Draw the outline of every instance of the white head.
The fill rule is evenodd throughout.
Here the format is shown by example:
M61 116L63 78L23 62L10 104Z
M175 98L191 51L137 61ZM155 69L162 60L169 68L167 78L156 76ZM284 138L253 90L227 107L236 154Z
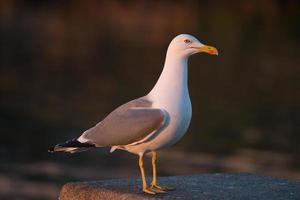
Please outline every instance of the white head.
M207 53L211 55L218 55L218 53L217 49L211 46L205 45L203 44L197 39L193 36L188 34L180 34L173 39L169 45L167 54L178 57L187 59L190 56L197 53L203 52Z

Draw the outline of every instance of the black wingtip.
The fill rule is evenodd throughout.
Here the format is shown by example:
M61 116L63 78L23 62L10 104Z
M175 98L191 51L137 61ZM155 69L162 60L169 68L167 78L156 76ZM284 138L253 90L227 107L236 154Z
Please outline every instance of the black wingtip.
M61 152L71 152L71 153L83 151L89 148L96 147L95 144L86 143L82 143L77 140L77 138L72 138L74 139L69 140L64 143L58 144L53 147L48 149L49 154L50 153ZM69 149L70 147L71 149L71 150Z

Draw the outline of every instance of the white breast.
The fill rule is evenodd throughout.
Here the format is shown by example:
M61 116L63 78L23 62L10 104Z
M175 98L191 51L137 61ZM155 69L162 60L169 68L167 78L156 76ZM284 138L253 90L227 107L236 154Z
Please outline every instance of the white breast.
M156 146L156 148L160 149L172 145L182 138L189 126L191 119L192 113L192 109L190 99L188 95L183 95L181 96L177 98L179 99L174 98L173 99L167 102L163 102L166 104L162 105L156 105L160 107L161 107L167 111L169 115L169 119L168 126L158 135L157 140L152 142L154 142L160 145Z
M153 106L157 108L161 108L165 110L169 115L168 122L164 129L157 134L156 137L151 140L136 145L130 146L126 146L126 150L132 153L138 154L142 154L150 151L162 149L171 146L177 142L183 137L187 130L189 126L192 114L192 109L190 101L189 96L181 96L181 98L177 98L167 102L165 101L157 101Z

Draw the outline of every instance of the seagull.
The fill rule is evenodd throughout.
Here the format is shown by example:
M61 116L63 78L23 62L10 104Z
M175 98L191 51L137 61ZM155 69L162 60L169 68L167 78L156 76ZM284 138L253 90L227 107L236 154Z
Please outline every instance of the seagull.
M124 150L130 153L138 155L139 159L138 162L141 174L143 192L149 194L165 193L175 188L163 186L159 186L157 182L157 173L156 169L157 151L173 145L184 136L189 126L192 115L192 108L188 88L188 59L191 55L202 52L212 55L218 55L217 48L203 44L193 36L188 34L180 34L173 39L169 45L166 56L163 70L158 80L153 88L147 95L133 100L120 106L114 110L105 118L93 127L83 132L81 136L56 145L48 151L51 152L65 152L74 153L83 151L97 147L111 147L111 152L117 149ZM145 154L152 154L152 167L153 177L151 185L147 186L143 162Z

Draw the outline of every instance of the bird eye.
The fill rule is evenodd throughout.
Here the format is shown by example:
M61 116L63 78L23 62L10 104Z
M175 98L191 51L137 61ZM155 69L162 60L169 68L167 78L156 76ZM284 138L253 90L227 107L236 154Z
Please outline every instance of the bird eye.
M191 43L191 40L187 39L185 39L184 42L187 43Z

